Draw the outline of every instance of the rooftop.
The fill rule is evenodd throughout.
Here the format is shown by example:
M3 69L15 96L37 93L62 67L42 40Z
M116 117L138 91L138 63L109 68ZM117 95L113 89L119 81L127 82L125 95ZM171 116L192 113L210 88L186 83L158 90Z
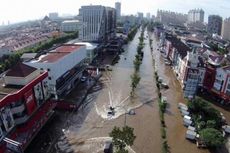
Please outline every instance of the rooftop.
M48 53L40 56L39 58L32 61L30 62L36 62L47 63L51 63L55 62L59 60L65 56L75 51L78 51L80 47L84 46L82 45L74 45L70 44L72 45L67 44L69 45L64 45L59 47L52 51L51 51Z
M37 70L37 69L30 66L26 65L22 63L18 63L18 64L14 66L14 67L10 69L6 72L5 76L20 77L25 77L29 75L33 72Z
M66 20L61 23L79 23L79 20Z
M166 39L171 42L173 47L175 47L182 58L183 59L186 55L187 57L187 51L191 51L191 49L177 38L174 36L170 35L166 35Z

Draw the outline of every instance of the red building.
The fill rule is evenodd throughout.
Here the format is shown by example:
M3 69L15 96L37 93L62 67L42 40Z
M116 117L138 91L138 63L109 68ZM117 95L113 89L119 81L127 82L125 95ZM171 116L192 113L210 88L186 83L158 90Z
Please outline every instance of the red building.
M8 152L6 150L19 150L24 151L29 144L39 131L45 124L52 115L56 104L50 100L50 95L47 83L48 79L48 72L44 71L41 71L37 69L21 63L19 63L13 68L6 72L4 76L0 78L0 109L1 113L0 124L0 153Z

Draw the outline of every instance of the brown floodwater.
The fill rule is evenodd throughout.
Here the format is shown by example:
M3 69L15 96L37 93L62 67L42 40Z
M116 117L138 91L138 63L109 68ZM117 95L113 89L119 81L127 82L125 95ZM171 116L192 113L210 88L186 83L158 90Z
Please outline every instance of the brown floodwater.
M64 113L68 115L59 115L60 119L52 120L51 124L43 129L43 132L47 131L49 137L57 140L51 142L44 142L47 144L54 144L48 149L53 153L64 153L68 152L83 153L102 153L103 151L104 142L110 140L109 133L113 128L115 126L121 127L125 124L134 128L134 133L137 136L133 146L132 145L128 152L137 153L161 153L162 142L160 130L161 126L160 127L159 113L156 90L155 80L153 75L155 70L152 64L152 58L148 39L145 39L144 56L143 61L140 67L140 72L141 80L135 92L135 96L133 98L129 97L131 88L130 87L131 81L130 76L134 71L133 63L136 53L136 49L139 42L140 30L139 30L133 41L124 47L125 52L120 55L120 59L118 63L112 67L113 71L104 72L103 76L87 97L82 107L76 112ZM165 117L167 128L167 137L171 153L206 153L210 151L206 150L197 149L196 145L185 139L185 133L186 129L182 124L182 118L177 108L177 103L184 101L181 89L170 67L165 66L163 60L160 56L160 53L156 50L157 46L157 42L153 35L152 34L154 52L153 56L156 60L156 67L161 77L168 83L170 88L167 90L163 91L163 95L167 97L169 104ZM36 139L36 143L32 143L32 144L27 152L40 153L40 152L45 153L44 149L39 151L39 144L45 140ZM110 106L115 107L115 116L107 116ZM123 115L131 109L135 110L136 115ZM145 32L145 36L147 36L147 32Z
M167 90L162 90L162 95L166 97L167 97L168 104L169 104L165 115L165 119L167 128L167 138L171 153L207 153L210 152L206 149L198 149L195 144L185 139L185 133L187 129L183 126L182 116L181 115L178 109L178 103L181 102L185 102L185 100L183 97L182 90L179 83L176 78L170 66L166 66L164 63L164 59L162 57L160 53L157 49L157 44L158 42L153 34L152 33L151 37L154 41L153 42L153 50L154 48L153 54L155 58L156 62L156 68L160 77L162 77L164 81L165 82L169 85L169 89Z

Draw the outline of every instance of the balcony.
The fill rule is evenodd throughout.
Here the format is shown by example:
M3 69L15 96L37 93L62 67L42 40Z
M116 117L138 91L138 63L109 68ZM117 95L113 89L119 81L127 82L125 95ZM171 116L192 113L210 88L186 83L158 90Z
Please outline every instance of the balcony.
M25 110L25 106L26 105L22 104L18 106L16 106L12 108L11 109L12 114L15 114L23 112Z

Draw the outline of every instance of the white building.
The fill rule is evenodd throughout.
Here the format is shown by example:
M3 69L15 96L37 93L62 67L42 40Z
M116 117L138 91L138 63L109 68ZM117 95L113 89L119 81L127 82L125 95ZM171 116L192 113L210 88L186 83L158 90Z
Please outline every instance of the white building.
M204 20L204 11L201 9L192 9L194 10L190 10L188 13L188 21L189 23L198 22L202 22L203 24Z
M86 46L82 45L63 45L48 53L44 55L42 55L36 59L32 59L31 61L25 62L23 63L25 64L36 68L42 70L47 70L49 75L48 79L48 83L49 89L52 94L56 99L63 95L64 95L68 94L82 75L82 71L83 72L85 68L86 54Z
M89 62L90 64L97 55L97 50L96 50L98 46L99 45L95 43L83 42L77 42L73 44L78 45L82 45L86 46L86 50L88 62Z
M116 17L119 19L121 16L121 3L120 2L116 2L115 5L116 13Z
M61 25L61 30L64 32L71 32L78 31L80 28L80 22L77 20L65 20L67 21L63 21Z
M222 26L222 30L221 35L223 39L230 40L230 18L227 18L223 21Z

